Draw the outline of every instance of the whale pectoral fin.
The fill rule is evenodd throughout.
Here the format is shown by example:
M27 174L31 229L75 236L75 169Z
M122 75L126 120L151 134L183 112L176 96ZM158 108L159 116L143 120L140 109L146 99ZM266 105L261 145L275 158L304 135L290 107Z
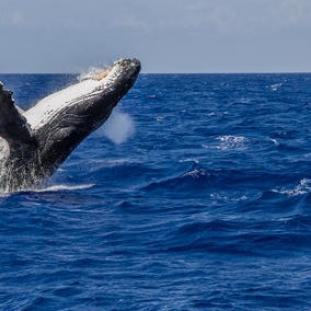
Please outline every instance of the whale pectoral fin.
M25 117L23 116L18 107L16 107L12 98L12 92L5 90L2 83L0 81L0 136L6 140L10 146L10 148L14 148L20 145L36 145L36 141L29 126Z

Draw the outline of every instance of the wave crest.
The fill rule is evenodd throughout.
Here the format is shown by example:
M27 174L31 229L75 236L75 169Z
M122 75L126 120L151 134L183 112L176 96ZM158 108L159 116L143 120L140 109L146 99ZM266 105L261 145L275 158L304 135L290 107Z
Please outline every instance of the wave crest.
M311 179L303 178L305 179L300 180L298 185L295 187L291 189L282 188L280 189L273 189L272 192L280 194L289 195L287 196L292 197L307 194L311 192Z

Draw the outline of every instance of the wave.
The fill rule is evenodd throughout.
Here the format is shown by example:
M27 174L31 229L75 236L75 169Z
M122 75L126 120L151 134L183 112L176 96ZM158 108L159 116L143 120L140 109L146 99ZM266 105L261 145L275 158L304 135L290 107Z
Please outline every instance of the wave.
M163 180L152 182L146 186L144 186L142 190L149 191L165 189L181 189L179 188L193 190L198 189L204 187L207 183L211 182L210 178L211 174L207 171L203 169L195 169L178 176L177 176Z
M99 183L108 182L110 185L112 179L118 183L125 182L131 180L133 181L133 176L135 176L135 180L144 179L148 176L156 176L161 169L151 167L149 164L140 163L138 162L125 161L123 162L114 161L110 162L104 162L100 165L93 166L86 171L80 173L80 179L87 181L91 180L92 182Z
M200 162L198 159L194 158L188 158L180 160L179 159L179 163L190 163L188 162L195 164L199 164Z
M310 217L295 216L285 219L278 220L272 219L268 221L251 221L251 219L241 218L235 220L229 219L213 219L206 221L197 221L185 222L177 227L173 227L166 235L162 235L154 244L154 248L167 252L189 252L212 253L218 253L234 255L269 256L286 252L290 249L297 251L309 250L309 243L307 238L310 234L308 229L310 226ZM301 232L297 231L298 228Z
M301 180L300 180L298 184L298 185L293 188L285 189L287 188L276 189L272 189L272 192L289 196L290 197L292 197L306 194L311 193L311 179L305 178Z
M196 192L202 190L211 189L212 191L216 188L227 189L232 190L232 185L235 185L236 187L245 185L249 191L251 181L254 185L253 189L257 189L258 184L262 185L262 180L266 180L267 188L270 183L272 188L274 183L274 182L281 179L288 184L298 179L294 174L290 175L279 172L256 171L225 169L207 169L198 165L194 165L191 170L176 176L151 182L142 189L147 191L160 190L178 190L182 189Z

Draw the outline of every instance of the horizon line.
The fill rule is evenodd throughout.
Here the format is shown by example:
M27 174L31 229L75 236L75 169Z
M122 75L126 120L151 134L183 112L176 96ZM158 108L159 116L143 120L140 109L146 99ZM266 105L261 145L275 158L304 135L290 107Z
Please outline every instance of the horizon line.
M241 74L239 75L248 74L311 74L311 71L257 71L240 71L242 72L236 71L228 72L142 72L141 75L226 75L226 74L230 75ZM72 72L7 72L1 73L0 71L0 75L79 75L82 73Z

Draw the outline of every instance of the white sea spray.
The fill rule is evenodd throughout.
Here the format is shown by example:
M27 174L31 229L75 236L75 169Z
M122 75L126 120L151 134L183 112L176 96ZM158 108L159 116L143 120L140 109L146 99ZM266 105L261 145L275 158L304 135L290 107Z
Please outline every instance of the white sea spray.
M102 128L97 131L97 134L103 135L113 142L113 143L118 145L126 142L129 138L133 136L135 132L135 123L132 117L128 114L119 110L114 110L110 117L103 126Z

